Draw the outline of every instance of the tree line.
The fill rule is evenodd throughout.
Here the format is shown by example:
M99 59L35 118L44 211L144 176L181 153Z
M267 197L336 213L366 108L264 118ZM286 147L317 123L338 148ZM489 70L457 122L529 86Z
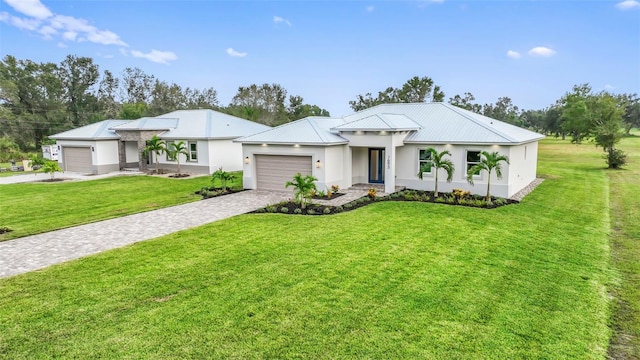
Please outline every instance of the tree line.
M161 80L137 68L125 68L119 77L108 70L101 71L91 58L69 55L59 64L49 62L39 63L29 60L20 60L8 54L0 62L0 136L3 153L32 150L44 143L48 135L108 119L135 119L147 116L155 116L177 110L194 109L212 109L268 125L273 126L312 115L329 116L329 112L315 105L305 103L303 97L296 95L287 96L287 91L279 84L250 85L239 89L228 106L220 105L215 88L196 89Z
M220 105L215 88L196 89L165 82L136 68L125 68L118 77L108 70L101 71L91 58L69 55L59 64L19 60L8 54L0 63L0 148L16 151L32 149L42 144L48 135L107 119L135 119L146 116L155 116L176 110L208 108L267 125L274 126L309 116L330 116L328 111L316 105L305 103L303 97L289 94L280 84L254 84L240 87L228 106ZM588 84L576 85L553 104L543 109L527 110L518 108L508 96L499 97L495 103L478 104L470 92L450 97L448 103L505 122L546 134L571 137L572 141L579 143L585 139L610 139L617 142L623 132L629 133L631 127L640 127L640 98L635 94L612 94L605 91L596 94ZM429 76L409 78L400 88L391 86L377 92L375 98L371 92L357 97L348 103L355 112L384 103L445 102L445 93ZM601 145L613 155L614 145ZM610 134L602 137L605 130Z

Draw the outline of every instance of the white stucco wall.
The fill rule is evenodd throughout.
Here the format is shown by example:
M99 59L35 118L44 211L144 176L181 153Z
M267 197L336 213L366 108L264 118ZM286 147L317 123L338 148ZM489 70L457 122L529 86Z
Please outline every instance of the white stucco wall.
M207 163L212 172L221 167L226 171L238 171L243 169L242 144L232 142L232 140L208 140L208 146ZM200 144L198 144L199 148L200 150Z
M319 146L313 146L275 145L242 144L243 178L243 185L245 189L257 189L257 181L255 177L256 169L255 155L284 155L311 156L313 165L319 159L323 165L319 168L312 166L312 176L318 178L317 185L319 189L323 190L327 183L325 174L327 157L325 155L325 147ZM249 157L249 164L244 163L244 157ZM334 157L333 153L331 157L333 162Z
M126 141L125 144L125 155L126 163L133 163L137 164L139 159L138 158L138 153L137 142L131 141ZM155 160L155 153L154 156L154 162Z
M471 191L472 193L482 195L486 194L487 184L487 172L482 172L480 176L474 180L474 185L469 184L466 178L466 150L495 152L496 151L510 159L510 165L502 162L502 180L497 179L495 172L492 173L491 184L491 195L503 197L510 197L535 179L537 159L537 143L526 144L528 158L524 159L524 145L512 146L488 145L406 145L398 149L397 178L397 184L410 188L433 191L435 186L435 176L425 174L422 181L417 178L419 149L424 149L432 147L439 151L448 150L453 154L449 158L455 166L455 173L451 183L446 183L446 174L445 170L440 170L438 182L439 191L449 192L453 189L458 188Z
M104 165L119 164L119 145L117 140L111 140L107 141L95 141L95 150L92 155L94 165Z

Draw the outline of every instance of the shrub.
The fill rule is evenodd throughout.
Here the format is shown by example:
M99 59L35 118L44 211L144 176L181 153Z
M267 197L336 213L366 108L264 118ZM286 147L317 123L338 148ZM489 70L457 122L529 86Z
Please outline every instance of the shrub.
M275 213L277 211L277 207L274 205L267 205L269 206L265 206L267 207L265 208L267 212L271 213Z
M403 195L406 200L414 200L414 195L408 192L406 193L403 194Z
M377 194L377 190L374 188L370 188L368 191L368 192L367 196L371 198L374 198Z
M260 208L256 210L256 213L264 213L266 212L265 208Z
M444 203L446 201L445 198L441 197L437 197L434 201L434 202L439 203Z
M281 213L289 213L289 208L287 207L281 207L280 210Z
M505 205L508 202L504 199L502 198L498 198L494 200L494 203L499 206Z
M337 212L342 212L344 210L342 206L338 206L334 207L334 212L339 213Z
M618 169L626 163L626 160L627 156L622 150L618 149L613 149L612 151L607 154L603 155L610 169L611 168Z
M486 203L484 200L478 199L474 199L476 200L472 200L472 202L473 206L480 207L484 207Z
M344 208L349 209L350 209L354 206L353 205L352 203L348 203L344 205Z
M470 191L463 191L463 190L459 188L452 190L452 194L457 200L464 199L470 197L471 193Z
M339 189L340 189L338 185L332 185L331 188L331 192L334 193L338 193Z
M447 203L450 204L454 204L455 202L455 198L453 197L448 197L446 200Z
M294 210L294 214L302 214L302 209L298 208L295 208Z
M323 213L325 214L329 214L331 213L331 209L327 207L325 209L324 207Z
M312 209L308 209L307 212L308 215L315 215L316 213L316 211Z

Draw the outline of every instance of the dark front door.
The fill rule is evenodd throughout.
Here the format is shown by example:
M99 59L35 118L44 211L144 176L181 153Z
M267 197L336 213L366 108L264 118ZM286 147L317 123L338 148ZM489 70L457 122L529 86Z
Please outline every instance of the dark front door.
M369 148L369 183L384 183L385 169L384 165L385 153L385 148Z

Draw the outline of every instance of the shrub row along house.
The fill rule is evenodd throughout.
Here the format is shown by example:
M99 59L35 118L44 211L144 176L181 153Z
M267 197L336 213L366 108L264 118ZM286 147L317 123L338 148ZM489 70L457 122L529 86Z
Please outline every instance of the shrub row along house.
M181 140L188 141L190 155L184 160L188 170L197 173L210 173L222 165L227 171L242 170L244 187L248 189L285 190L285 184L297 173L317 177L317 188L322 189L335 185L345 188L358 184L383 184L386 192L393 192L398 185L414 189L434 190L434 167L419 179L417 175L422 165L430 162L428 148L434 147L438 152L448 150L456 170L452 182L440 184L440 191L450 191L454 188L463 188L480 195L486 190L487 174L482 172L474 177L472 187L467 180L467 170L480 162L480 151L497 152L510 158L510 164L504 164L502 179L491 178L492 194L502 197L510 197L533 181L536 176L538 142L544 136L533 132L444 103L380 104L344 117L309 117L271 128L210 110L177 111L154 118L146 118L133 121L109 120L52 136L57 139L61 152L60 161L65 170L80 170L94 173L107 170L99 161L110 158L109 171L129 166L143 168L151 161L141 155L146 141L156 134L167 141ZM159 160L165 169L175 162L165 158ZM113 144L97 147L108 138ZM440 178L446 179L443 169ZM80 160L86 165L77 166Z

